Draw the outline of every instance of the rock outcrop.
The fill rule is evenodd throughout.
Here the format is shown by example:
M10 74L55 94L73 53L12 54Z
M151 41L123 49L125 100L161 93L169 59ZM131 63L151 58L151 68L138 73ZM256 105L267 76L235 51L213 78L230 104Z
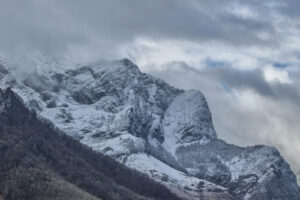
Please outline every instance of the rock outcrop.
M46 66L26 79L19 79L13 71L5 70L0 71L0 82L2 86L11 86L16 93L20 95L28 107L35 110L41 117L51 121L60 129L96 150L109 155L128 166L144 172L154 179L164 184L174 192L188 199L206 198L221 195L229 199L266 200L300 200L300 190L295 176L290 167L274 147L258 146L244 148L228 144L218 138L213 125L211 114L204 96L200 91L193 90L185 91L173 87L161 80L141 72L129 59L124 60L94 64L78 67L65 65L58 62L53 66ZM50 65L46 63L39 63L39 66Z

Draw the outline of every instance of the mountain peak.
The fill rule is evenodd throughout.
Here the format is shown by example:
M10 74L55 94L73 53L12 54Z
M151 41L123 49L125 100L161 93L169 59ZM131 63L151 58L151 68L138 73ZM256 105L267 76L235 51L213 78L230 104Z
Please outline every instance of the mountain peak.
M143 172L158 181L173 189L177 193L187 193L192 196L186 199L198 199L205 194L210 196L213 189L225 192L228 190L241 199L247 197L251 200L260 198L264 200L269 200L279 195L280 199L298 200L300 191L296 183L296 179L288 165L279 154L272 154L260 148L243 148L228 144L217 138L214 128L210 111L204 96L200 91L194 90L184 91L173 87L161 80L141 72L133 62L127 59L117 61L97 63L70 69L50 70L49 74L37 73L25 81L16 79L10 82L13 89L24 101L26 106L34 110L42 117L49 120L58 128L89 146L96 151L104 153L131 167ZM0 102L1 108L22 108L23 104L21 100L15 96L11 89L0 92ZM0 85L7 85L8 78L0 77ZM269 186L276 182L276 192ZM289 196L283 191L289 191ZM11 76L5 73L5 77Z
M163 144L167 149L173 149L172 151L173 155L176 151L176 148L178 148L182 145L188 145L197 142L203 143L207 143L212 140L217 139L217 136L213 124L211 114L204 96L200 91L196 90L189 90L177 96L167 109L164 115L163 124L164 133L166 138Z
M122 59L110 62L108 62L106 66L110 66L110 67L114 66L115 68L113 69L124 71L122 70L126 70L127 73L140 74L141 72L139 68L134 62L127 58L124 58Z
M125 65L124 66L130 67L137 68L139 67L131 61L131 60L127 58L124 58L119 61L121 62Z

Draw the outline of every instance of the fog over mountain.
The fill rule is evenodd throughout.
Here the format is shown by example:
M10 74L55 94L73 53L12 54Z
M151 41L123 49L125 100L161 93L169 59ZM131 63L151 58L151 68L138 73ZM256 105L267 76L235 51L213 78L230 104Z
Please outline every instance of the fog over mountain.
M219 137L231 143L242 145L265 144L276 146L297 173L300 169L300 161L297 157L300 153L300 48L300 2L296 0L208 0L191 0L187 1L175 0L155 0L151 1L129 0L90 0L86 1L74 0L29 0L25 1L9 0L0 0L0 56L19 67L21 76L33 69L32 55L44 55L48 57L61 57L83 63L127 57L137 64L143 72L148 72L179 88L188 89L200 89L206 96Z

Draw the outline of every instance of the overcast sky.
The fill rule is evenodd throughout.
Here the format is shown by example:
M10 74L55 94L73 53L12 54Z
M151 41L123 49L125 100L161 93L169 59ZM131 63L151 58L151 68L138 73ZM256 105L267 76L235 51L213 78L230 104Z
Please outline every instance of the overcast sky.
M4 57L21 61L36 52L51 57L63 56L81 62L90 62L101 59L114 59L128 57L138 64L141 70L155 75L178 87L186 89L200 89L206 96L213 115L214 123L219 137L231 143L242 145L267 144L276 146L292 165L295 169L300 163L300 90L300 0L156 0L47 0L0 0L0 54Z

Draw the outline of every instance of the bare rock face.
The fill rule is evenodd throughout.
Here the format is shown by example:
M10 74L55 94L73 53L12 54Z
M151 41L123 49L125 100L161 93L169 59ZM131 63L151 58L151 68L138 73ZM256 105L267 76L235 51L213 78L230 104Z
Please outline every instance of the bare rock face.
M59 61L52 63L39 61L38 66L44 66L27 78L21 79L14 75L14 71L0 69L0 86L11 86L15 92L19 94L29 108L36 110L40 117L51 121L60 129L96 150L109 155L128 166L144 172L157 181L166 185L175 193L186 199L208 199L291 200L300 200L300 190L295 176L289 166L274 147L258 146L243 148L228 144L218 138L214 128L210 112L204 96L200 91L193 90L185 91L174 88L161 80L143 73L128 58L124 60L93 64L83 66L69 65Z
M171 149L176 144L180 146L197 142L198 143L206 143L217 138L212 122L212 118L205 99L203 95L200 91L191 90L183 93L175 98L168 108L164 114L163 125L163 131L166 138L163 143L166 149ZM169 148L167 144L171 144ZM174 149L175 154L176 149Z

